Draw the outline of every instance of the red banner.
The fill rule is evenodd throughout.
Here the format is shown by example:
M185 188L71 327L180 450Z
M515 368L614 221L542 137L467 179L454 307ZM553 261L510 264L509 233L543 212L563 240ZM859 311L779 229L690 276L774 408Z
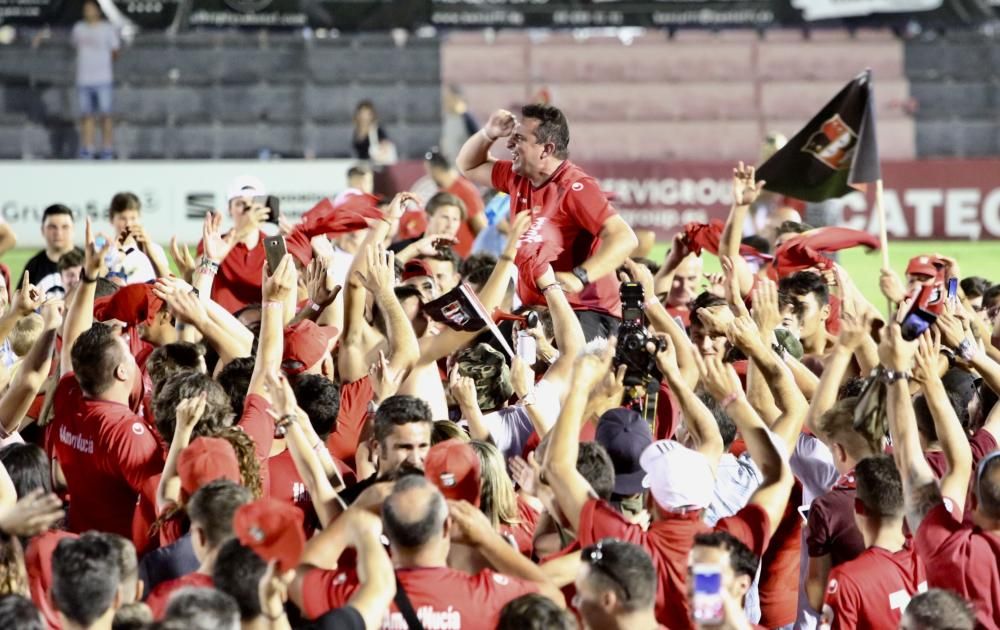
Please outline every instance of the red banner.
M983 240L1000 239L1000 159L976 160L927 160L883 163L887 231L890 238L902 240ZM590 162L581 164L585 170L599 180L603 190L613 195L613 204L634 229L653 229L661 239L670 237L685 223L726 217L731 203L731 175L734 164L726 162L641 162ZM855 193L831 202L831 223L877 233L878 226L874 214L874 189L865 194ZM390 167L380 178L380 192L387 194L410 187L424 174L422 164L411 162Z

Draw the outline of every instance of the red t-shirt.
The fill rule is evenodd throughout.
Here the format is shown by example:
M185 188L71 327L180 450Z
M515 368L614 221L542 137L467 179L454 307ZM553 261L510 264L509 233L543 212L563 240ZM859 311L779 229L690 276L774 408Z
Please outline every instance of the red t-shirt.
M234 313L249 304L260 303L262 299L261 271L266 261L266 254L263 246L264 232L258 232L258 245L251 250L241 242L236 244L222 262L214 281L212 289L212 299L228 311ZM203 245L200 241L197 249L199 254L203 251Z
M164 464L163 454L154 436L147 429L143 420L126 406L118 403L86 398L80 389L72 372L62 376L55 393L53 422L47 428L57 458L65 476L71 501L68 517L68 530L80 533L91 529L119 534L131 540L131 525L138 494L146 479L161 472Z
M686 329L690 326L690 308L686 305L681 306L666 306L665 309L671 318L679 319L682 327Z
M503 606L510 601L525 594L539 592L534 583L508 576L486 569L475 575L444 567L396 569L396 574L424 628L454 628L464 630L495 630ZM304 615L312 620L332 609L344 606L360 585L355 570L327 571L317 569L306 573L302 586ZM406 623L393 602L382 627L405 628Z
M517 544L518 550L524 555L531 558L533 550L533 538L540 514L518 493L516 499L520 523L512 526L500 525L500 533L505 536L511 536Z
M970 482L965 505L963 520L968 523L972 523L973 504L975 469L985 456L998 448L996 440L990 432L984 429L980 429L969 439L973 461L973 473L970 477ZM936 478L941 479L948 470L947 460L943 451L926 451L924 455Z
M463 258L467 257L471 252L475 236L468 224L473 217L483 214L484 206L482 197L475 185L462 177L458 177L453 184L443 191L458 197L464 202L467 213L466 221L461 224L457 234L457 242L452 248Z
M658 579L655 613L657 621L674 630L682 630L695 627L690 615L686 582L687 578L690 552L697 534L714 531L701 521L699 512L666 515L665 519L654 522L646 532L638 525L630 523L606 502L594 499L585 504L580 516L580 530L577 537L584 548L606 537L612 537L641 546L651 555ZM715 531L726 531L745 543L759 558L767 547L770 536L770 524L766 511L754 504L749 504L733 516L718 520Z
M53 580L51 563L54 550L60 541L65 538L78 538L75 534L58 530L48 530L30 539L24 554L24 561L27 572L30 595L33 602L42 615L48 628L58 630L61 625L58 611L52 603L49 594Z
M334 458L342 461L355 469L357 468L354 460L360 438L368 413L368 405L374 396L369 377L366 376L354 382L342 384L340 406L334 430L328 437L326 442L329 452Z
M617 214L595 180L568 160L564 161L544 184L537 188L526 178L514 173L511 161L500 160L494 163L492 174L493 187L511 196L511 218L524 211L536 209L532 226L522 239L522 243L540 229L543 220L556 227L562 236L562 252L551 265L556 272L568 272L588 259L600 245L599 235L606 220ZM590 283L580 294L568 294L567 298L574 310L592 310L620 317L619 281L612 272L601 278L590 278ZM532 283L518 283L518 293L521 301L528 305L546 305L544 297Z
M802 520L796 509L802 502L802 486L797 480L794 485L784 513L761 558L761 576L759 582L759 592L761 616L761 624L770 628L782 627L794 623L797 615L798 593L801 558L802 528Z
M155 620L162 620L165 613L170 596L175 592L185 587L214 587L212 577L198 572L195 572L158 584L148 596L145 602L149 607Z
M1000 628L1000 535L985 531L973 525L962 523L952 514L953 506L951 499L945 498L943 502L930 510L923 520L914 537L914 547L927 570L927 576L930 586L952 590L975 605L977 622L980 628L995 630Z
M872 546L856 558L831 570L824 599L823 618L832 630L846 629L855 630L879 630L898 627L903 612L914 594L927 591L927 581L923 564L911 548L893 552Z
M305 516L303 523L305 533L307 538L313 534L316 518L309 493L295 465L290 452L287 448L280 453L271 457L267 461L270 477L270 497L285 502L300 508Z
M238 423L239 427L254 440L257 458L259 462L263 496L270 496L270 475L267 463L274 437L274 420L267 412L270 406L267 400L257 394L250 394L245 399L243 413Z

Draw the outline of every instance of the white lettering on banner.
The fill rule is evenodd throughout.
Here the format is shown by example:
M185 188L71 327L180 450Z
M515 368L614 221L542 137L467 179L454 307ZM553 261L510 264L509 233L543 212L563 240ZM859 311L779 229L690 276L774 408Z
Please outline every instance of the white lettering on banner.
M989 233L995 235L1000 235L1000 188L993 190L986 198L982 206L982 221L984 229Z
M697 205L730 204L732 192L732 181L709 178L665 178L659 179L605 178L600 181L601 190L613 193L615 205L677 205L682 204Z
M974 240L979 238L981 227L978 223L978 205L980 198L979 189L950 189L946 197L945 214L945 232L950 235L969 238Z
M232 180L239 175L253 175L261 180L269 193L280 197L282 213L294 221L324 197L333 197L346 186L346 172L354 163L350 160L283 160L279 161L127 161L104 164L96 163L32 161L0 162L0 180L4 184L0 196L0 213L18 235L18 246L39 247L44 244L40 229L41 213L52 203L63 203L72 209L76 219L76 244L82 243L85 215L95 220L95 230L109 231L107 209L114 194L127 190L136 193L142 202L142 222L147 232L163 245L175 234L181 242L194 243L200 239L202 219L207 211L215 209L227 216L226 189ZM226 230L231 223L228 215L223 222ZM50 182L59 182L55 189Z
M74 449L84 453L90 454L94 454L94 444L93 440L87 439L80 435L72 433L65 426L60 427L59 434L60 441Z
M415 611L423 627L427 630L462 630L462 620L461 613L450 606L445 610L437 610L430 606L424 605ZM390 612L384 617L382 626L383 630L406 630L410 627L400 612Z
M935 209L943 203L943 191L931 189L911 189L905 191L904 196L906 203L914 208L914 235L920 237L930 237L933 233L934 215Z
M896 189L886 189L883 198L887 233L894 238L944 238L977 240L981 238L1000 238L1000 188L991 189L984 198L979 188L915 188L903 190L903 204ZM838 206L841 226L877 233L879 228L877 216L862 193L853 193L832 202ZM943 230L940 234L936 233L934 219L942 215ZM912 226L907 219L906 208L912 209Z

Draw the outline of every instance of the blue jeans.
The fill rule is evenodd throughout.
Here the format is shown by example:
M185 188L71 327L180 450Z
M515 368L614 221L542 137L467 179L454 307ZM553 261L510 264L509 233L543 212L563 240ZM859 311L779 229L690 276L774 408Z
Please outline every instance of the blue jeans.
M97 86L78 86L77 90L78 94L79 107L81 116L88 117L97 114L107 116L112 113L112 86L108 84Z

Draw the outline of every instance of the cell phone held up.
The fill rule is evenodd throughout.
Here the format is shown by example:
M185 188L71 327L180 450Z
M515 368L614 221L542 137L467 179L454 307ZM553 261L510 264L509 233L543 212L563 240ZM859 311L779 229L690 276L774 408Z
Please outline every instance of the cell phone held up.
M269 212L265 220L265 222L277 225L279 223L280 211L280 199L272 194L267 196L260 196L253 199L254 203L262 205L267 208Z
M263 241L268 269L268 274L272 275L284 256L287 252L285 241L282 235L265 237Z

